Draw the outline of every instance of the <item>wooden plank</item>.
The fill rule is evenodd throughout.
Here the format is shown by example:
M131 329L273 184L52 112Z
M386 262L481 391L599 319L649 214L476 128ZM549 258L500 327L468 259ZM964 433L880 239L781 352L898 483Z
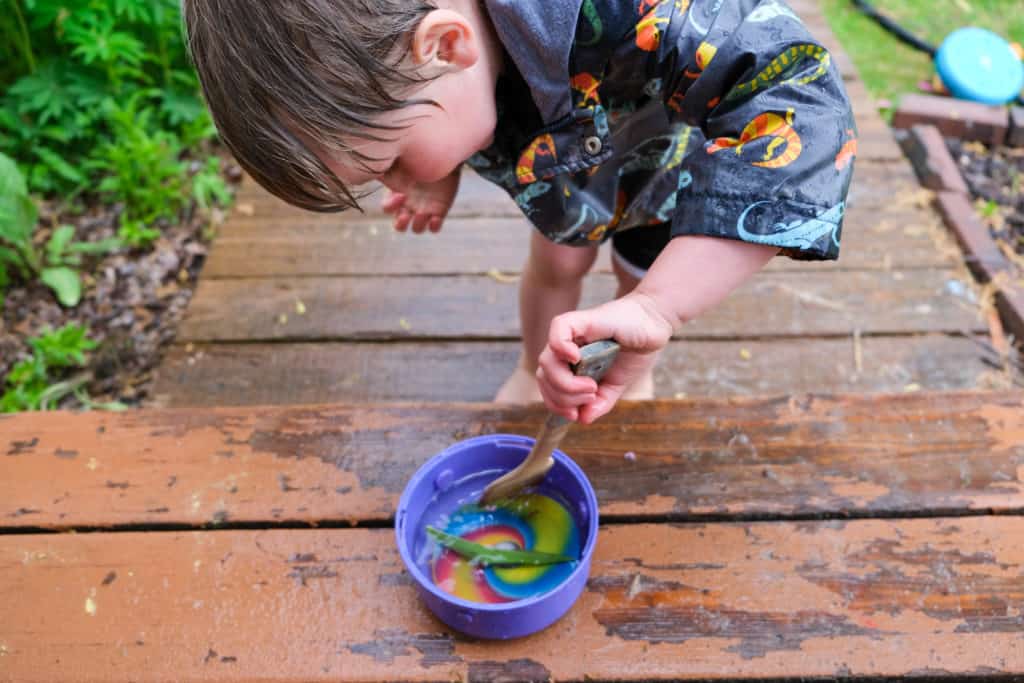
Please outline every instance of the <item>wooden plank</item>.
M356 274L456 274L485 273L493 268L502 273L519 272L526 258L528 237L532 229L516 208L511 217L482 217L456 212L439 234L396 233L382 214L319 214L262 202L239 202L246 212L237 211L221 229L203 273L203 278ZM775 259L768 269L782 271L911 268L951 265L960 253L946 236L939 217L930 207L930 193L923 192L907 163L860 161L849 195L842 252L839 262L798 262L783 258ZM599 272L611 270L606 247L596 267Z
M201 275L205 279L239 277L285 277L319 275L464 274L484 274L493 269L504 274L519 273L526 259L531 227L525 218L457 218L448 220L439 234L396 233L385 220L339 221L337 216L296 212L287 216L229 221L218 238ZM834 262L801 262L778 257L769 264L770 271L787 271L913 268L951 266L960 254L948 239L949 249L942 250L935 242L945 240L945 231L937 214L914 207L898 207L881 215L876 209L853 207L845 218L841 260ZM610 247L604 246L593 272L610 272Z
M484 642L456 636L432 617L420 601L396 551L391 529L345 529L0 536L0 595L8 618L0 622L4 677L24 683L59 680L328 681L710 680L731 677L762 680L874 676L943 679L966 675L1003 680L1024 675L1021 612L1024 607L1024 520L1019 517L692 525L635 525L602 527L587 587L566 616L538 635L508 642Z
M543 407L517 408L475 404L396 403L262 408L207 408L123 413L26 414L0 419L4 475L0 480L0 526L42 528L102 527L129 524L210 524L389 520L401 491L420 464L462 438L491 433L535 434L544 417ZM1024 393L967 393L819 396L623 403L596 424L571 430L562 447L586 471L601 501L601 514L654 519L713 516L872 515L980 510L1024 512Z
M384 220L339 222L336 216L295 212L287 215L276 214L269 219L230 220L218 238L202 274L203 278L332 275L447 274L487 273L491 268L503 272L519 272L524 264L532 228L524 218L449 218L439 234L398 233ZM598 269L610 272L610 263L606 252Z
M426 277L363 277L331 277L202 280L177 337L182 341L353 340L519 338L517 285L485 276ZM713 310L682 328L679 337L722 338L848 335L859 329L865 334L933 332L955 332L965 329L982 329L977 304L961 293L963 272L941 269L898 271L852 271L839 274L817 271L802 273L762 273L749 281ZM616 285L612 275L592 273L584 284L583 308L613 299Z
M174 345L161 365L150 405L162 407L269 405L380 401L490 401L517 361L521 346L516 342L464 342L366 343L240 344L201 344L188 351L184 345ZM757 395L793 393L900 392L909 387L925 391L980 388L988 370L976 346L965 338L926 334L920 337L868 337L853 339L674 341L665 349L655 371L655 398Z

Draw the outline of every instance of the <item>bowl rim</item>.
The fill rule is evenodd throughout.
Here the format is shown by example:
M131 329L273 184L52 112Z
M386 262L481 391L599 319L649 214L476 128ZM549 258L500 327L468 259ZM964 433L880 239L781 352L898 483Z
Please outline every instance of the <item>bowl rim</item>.
M400 556L406 568L421 590L425 590L445 603L470 610L499 613L514 609L526 608L551 598L566 586L575 582L581 573L589 573L590 560L594 551L599 524L599 512L596 493L582 469L567 454L556 448L552 454L557 464L567 468L582 484L587 502L591 510L587 531L587 539L581 550L581 557L574 571L557 586L544 593L524 599L501 603L480 603L459 598L441 590L424 574L413 560L411 550L405 541L402 524L413 490L439 463L480 442L515 441L529 449L536 440L531 437L514 434L497 433L477 436L455 442L423 463L405 486L396 509L395 524L395 534Z

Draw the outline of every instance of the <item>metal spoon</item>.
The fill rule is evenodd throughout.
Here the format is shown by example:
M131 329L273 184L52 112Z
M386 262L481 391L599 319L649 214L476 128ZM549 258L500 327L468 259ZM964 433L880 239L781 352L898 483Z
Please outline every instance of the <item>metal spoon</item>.
M485 489L481 498L481 504L488 505L511 496L526 487L541 481L554 464L552 452L560 443L573 422L553 413L549 413L536 438L535 443L527 457L520 465L489 484ZM570 366L574 374L588 376L599 382L614 362L620 347L614 340L604 340L589 344L581 348L581 360Z

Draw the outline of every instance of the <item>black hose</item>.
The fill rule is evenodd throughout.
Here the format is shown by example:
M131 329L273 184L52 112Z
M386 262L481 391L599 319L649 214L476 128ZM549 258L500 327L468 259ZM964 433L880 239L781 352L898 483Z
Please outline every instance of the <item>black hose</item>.
M891 19L878 12L869 3L864 0L852 0L853 4L857 6L862 12L870 17L902 41L914 48L924 52L933 58L937 50L936 47L909 32Z
M912 34L892 20L876 10L865 0L852 0L853 4L861 11L870 17L902 41L914 48L927 53L930 57L934 58L937 48L924 40ZM1015 101L1020 105L1024 105L1024 94L1017 97Z

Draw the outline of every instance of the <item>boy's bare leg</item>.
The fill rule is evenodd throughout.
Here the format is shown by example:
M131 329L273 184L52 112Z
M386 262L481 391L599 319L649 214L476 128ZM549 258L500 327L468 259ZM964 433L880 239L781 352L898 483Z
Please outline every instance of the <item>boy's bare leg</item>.
M649 400L654 398L653 363L651 369L625 390L621 398L625 400ZM623 268L617 258L613 256L612 261L613 270L618 280L618 286L616 298L620 298L631 292L641 281Z
M536 381L537 359L547 342L550 323L555 316L576 309L580 300L583 279L597 258L598 247L576 247L554 244L535 230L531 237L529 255L520 280L519 303L523 342L521 354L516 368L497 393L494 400L501 403L523 404L542 400Z

